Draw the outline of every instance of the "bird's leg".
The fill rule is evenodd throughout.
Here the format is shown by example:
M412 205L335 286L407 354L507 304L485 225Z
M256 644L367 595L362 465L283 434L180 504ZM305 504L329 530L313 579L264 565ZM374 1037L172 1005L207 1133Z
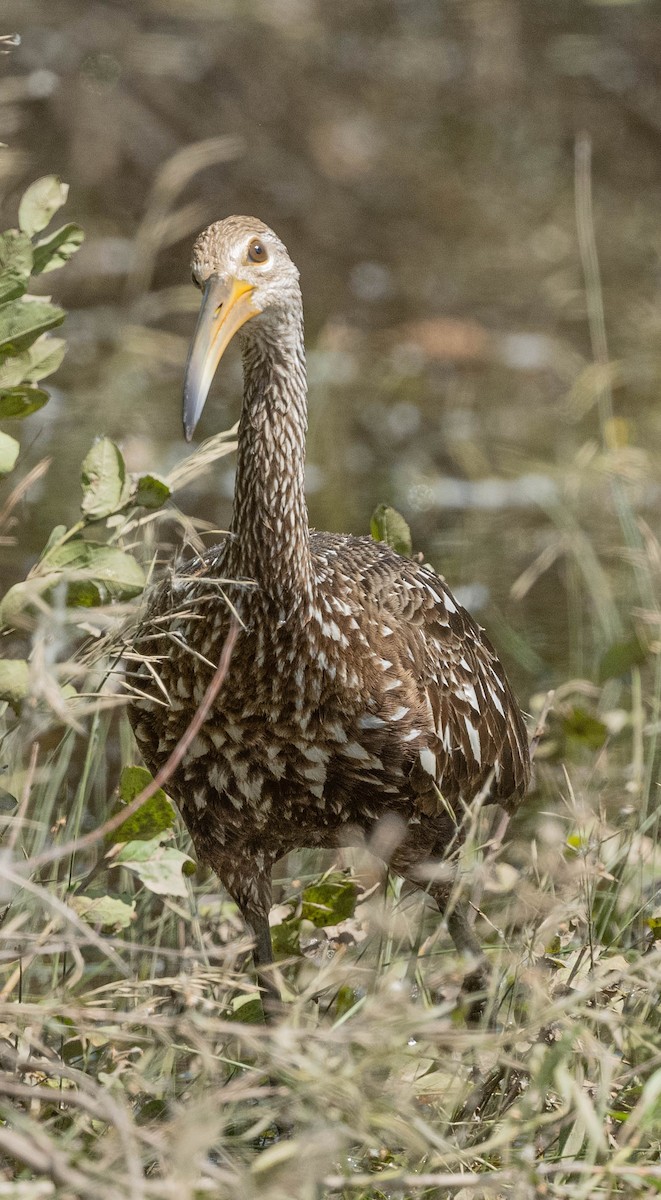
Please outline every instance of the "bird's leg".
M445 914L449 933L458 952L462 955L468 955L475 960L475 965L464 977L462 988L467 997L467 1019L472 1023L478 1022L484 1012L490 977L490 969L482 948L468 920L466 904L452 894L452 886L436 884L430 888L430 894L436 902L441 913Z
M255 942L253 957L257 980L262 990L262 999L265 1016L268 1021L279 1011L281 1004L281 998L280 993L275 983L272 972L268 969L273 963L273 953L268 913L251 911L244 914L247 922L251 928L254 936Z

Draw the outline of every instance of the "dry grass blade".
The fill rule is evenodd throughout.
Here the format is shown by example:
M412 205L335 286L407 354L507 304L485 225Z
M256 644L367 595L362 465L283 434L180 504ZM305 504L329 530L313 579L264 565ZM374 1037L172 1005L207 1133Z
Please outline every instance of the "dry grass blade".
M194 231L205 218L205 206L191 205L172 216L169 211L176 198L194 175L211 166L232 160L241 155L244 149L242 141L233 137L223 136L203 140L184 147L170 158L158 172L146 211L135 239L135 253L132 269L127 281L128 294L132 297L138 296L148 288L158 252L162 245L181 238Z

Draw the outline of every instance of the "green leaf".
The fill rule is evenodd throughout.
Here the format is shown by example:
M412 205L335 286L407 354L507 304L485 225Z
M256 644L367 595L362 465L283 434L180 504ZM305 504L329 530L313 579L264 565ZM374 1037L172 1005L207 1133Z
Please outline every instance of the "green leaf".
M0 390L0 419L22 419L41 408L49 401L48 393L38 388L26 386Z
M107 598L105 592L97 583L90 579L75 579L67 582L66 597L66 606L72 608L91 608L101 606Z
M62 575L74 574L78 577L68 581L72 585L87 583L99 587L101 602L109 597L116 600L128 600L140 594L144 587L145 577L141 566L132 555L116 547L87 541L82 538L74 538L64 543L54 546L41 560L43 566ZM87 600L87 604L98 604L100 600Z
M135 919L135 902L129 904L118 898L105 895L96 897L92 897L81 895L74 895L69 900L70 907L90 925L123 929L128 928Z
M161 478L153 474L146 474L138 477L135 494L132 498L134 504L150 509L158 509L169 499L171 492L169 485Z
M635 633L631 638L612 644L602 657L599 666L599 680L602 684L611 678L616 678L627 674L633 666L641 666L647 659L647 650L641 643Z
M608 735L607 725L580 707L575 707L572 711L563 721L563 731L570 740L592 750L600 749Z
M30 239L24 234L16 230L9 230L0 236L0 305L20 297L24 294L27 288L33 264L33 254Z
M28 350L29 366L25 379L30 382L37 382L53 373L58 369L63 359L66 349L66 340L46 334L38 339Z
M84 232L81 227L72 223L63 226L47 237L39 240L33 247L33 255L34 261L33 274L45 273L57 269L66 263L72 257L84 240Z
M380 504L374 511L370 524L371 537L376 541L384 542L392 549L399 554L406 557L412 555L412 543L409 525L397 510L387 504Z
M83 493L81 508L84 515L93 519L104 518L123 506L130 496L130 482L128 478L123 457L116 444L106 437L95 440L82 465L81 482Z
M0 602L0 627L21 628L24 624L24 618L33 596L33 592L28 583L21 582L9 588ZM0 433L0 446L2 436Z
M87 541L80 537L75 537L63 542L55 540L51 548L44 552L41 562L46 566L49 572L84 571L88 569L90 560L90 546L95 544Z
M59 524L53 528L49 536L46 544L40 556L40 560L44 559L57 543L59 543L66 533L68 528L63 524Z
M66 342L62 339L51 337L48 333L36 338L33 344L21 352L6 358L0 367L0 389L5 390L14 388L28 382L34 383L51 374L59 367L66 349Z
M176 817L174 807L162 789L158 789L142 806L138 811L128 818L110 836L112 843L127 842L136 840L149 841L173 827ZM153 781L149 771L139 766L125 766L121 773L119 784L119 795L122 802L128 804Z
M21 703L27 698L30 692L30 668L27 660L0 660L0 700L7 701L17 713L20 709Z
M61 324L66 314L62 309L45 301L39 301L22 298L0 307L0 362L10 355L14 355L28 348L43 333Z
M65 204L69 189L56 175L49 175L38 179L29 186L20 201L18 217L20 229L31 237L40 232L49 224L55 212Z
M295 957L301 955L300 938L300 917L290 917L271 927L271 939L274 956L277 959Z
M5 391L23 385L30 367L30 350L28 349L20 353L7 357L0 365L0 390Z
M145 586L145 576L142 568L135 558L129 553L112 546L90 545L90 570L93 581L102 583L111 598L118 601L129 600L140 594Z
M7 474L14 468L20 449L20 445L18 441L12 437L0 431L0 475Z
M56 600L58 588L62 589L63 601L70 607L94 607L112 600L121 601L132 599L143 590L145 582L144 572L133 556L116 547L88 542L81 538L74 538L62 544L55 538L55 544L43 554L38 569L29 579L10 588L0 603L0 625L19 628L28 627L33 621L35 602L39 596L51 603Z
M253 993L241 993L231 999L230 1009L227 1015L227 1020L248 1024L264 1025L264 1011L261 998Z
M334 926L354 914L358 890L356 883L345 875L336 873L327 876L317 883L305 888L302 899L301 919L307 919L317 927Z
M162 845L162 834L157 837L148 841L133 841L126 843L112 860L111 865L120 865L133 872L148 889L156 894L184 897L188 894L185 880L182 870L184 864L193 862L190 857L173 847Z

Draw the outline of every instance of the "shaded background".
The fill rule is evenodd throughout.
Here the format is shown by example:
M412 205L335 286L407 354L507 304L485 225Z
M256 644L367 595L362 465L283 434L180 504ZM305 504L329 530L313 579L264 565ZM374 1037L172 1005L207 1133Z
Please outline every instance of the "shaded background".
M65 216L84 225L88 241L69 266L46 281L71 312L64 328L70 347L50 405L22 425L23 466L52 454L50 472L23 502L19 542L4 552L3 587L24 575L54 524L76 519L79 464L95 434L117 438L132 469L167 469L185 452L179 426L182 371L199 295L188 283L190 243L201 226L233 211L257 214L280 233L302 271L310 371L309 504L312 524L335 530L366 532L374 505L389 500L410 520L415 544L443 573L496 639L523 699L571 672L592 674L616 630L600 609L592 569L626 624L635 596L623 563L609 480L615 469L651 530L658 524L660 492L661 2L598 3L575 0L139 0L4 0L3 31L21 33L22 45L0 61L0 182L5 226L14 221L19 194L31 179L55 171L72 185ZM591 142L594 209L617 421L599 425L596 406L605 381L594 371L575 218L574 154L577 135ZM222 529L229 519L233 475L225 459L212 477L183 496L184 507ZM236 421L241 390L237 351L223 363L199 436Z

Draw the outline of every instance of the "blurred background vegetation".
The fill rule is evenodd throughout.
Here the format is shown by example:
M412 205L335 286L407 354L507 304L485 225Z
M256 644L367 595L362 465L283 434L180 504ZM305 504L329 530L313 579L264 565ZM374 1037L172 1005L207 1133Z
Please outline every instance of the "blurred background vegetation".
M15 225L26 184L54 173L71 185L63 218L84 227L85 241L68 264L29 285L67 310L65 361L45 385L53 398L20 425L20 463L0 485L0 596L26 576L56 525L64 529L36 573L82 544L99 514L115 553L158 546L165 557L192 527L173 507L135 519L138 489L100 507L88 478L81 521L80 467L98 434L117 441L131 473L163 474L205 538L228 524L233 482L230 438L186 461L180 425L181 375L200 297L189 281L190 242L203 225L232 212L254 213L278 230L302 271L310 368L309 508L316 527L366 533L376 504L393 503L410 523L414 542L493 635L533 726L549 688L556 694L536 758L535 785L500 854L484 852L486 830L473 830L464 861L481 938L495 964L493 1001L500 1028L467 1029L456 1009L462 970L421 894L405 897L366 856L337 855L345 874L319 878L319 856L293 855L279 867L274 921L287 989L286 1018L270 1028L247 1022L254 995L241 961L249 942L234 909L205 870L181 875L189 840L169 809L148 861L88 833L135 790L135 745L118 711L117 646L98 635L126 610L47 608L30 641L10 633L4 654L26 656L22 696L0 713L2 857L0 940L0 1190L13 1198L303 1200L457 1195L646 1196L658 1186L661 1149L661 930L658 771L661 702L659 509L661 505L661 0L14 0L4 0L2 33L20 35L20 45L0 41L0 229ZM236 347L219 373L199 438L237 420L241 383ZM111 597L126 602L141 587L141 574ZM91 459L108 449L125 483L122 456L98 441ZM77 685L72 708L53 682Z
M53 171L71 183L67 216L85 226L86 243L68 266L42 286L71 311L65 328L70 348L50 405L31 419L23 444L24 468L52 454L50 470L25 496L17 544L3 551L2 590L23 576L55 524L76 518L78 465L98 432L119 440L130 469L167 469L181 456L180 397L182 370L199 296L189 284L190 241L202 225L234 211L258 214L281 234L302 271L310 359L309 499L311 522L319 527L362 533L377 502L387 499L407 515L416 545L444 573L497 639L523 698L572 672L593 677L612 641L626 634L601 611L585 573L584 534L605 566L621 612L634 600L630 570L619 575L620 534L613 509L612 470L623 475L643 518L654 527L659 510L660 405L661 3L591 3L581 0L239 0L4 0L3 28L20 32L22 44L2 59L0 188L6 225L14 222L19 195L32 178ZM594 369L575 219L574 154L581 133L592 139L594 210L617 420L604 427L597 411L604 380ZM230 459L186 497L187 508L221 529L228 524L232 486ZM240 375L237 351L217 381L201 434L228 426L238 417Z

